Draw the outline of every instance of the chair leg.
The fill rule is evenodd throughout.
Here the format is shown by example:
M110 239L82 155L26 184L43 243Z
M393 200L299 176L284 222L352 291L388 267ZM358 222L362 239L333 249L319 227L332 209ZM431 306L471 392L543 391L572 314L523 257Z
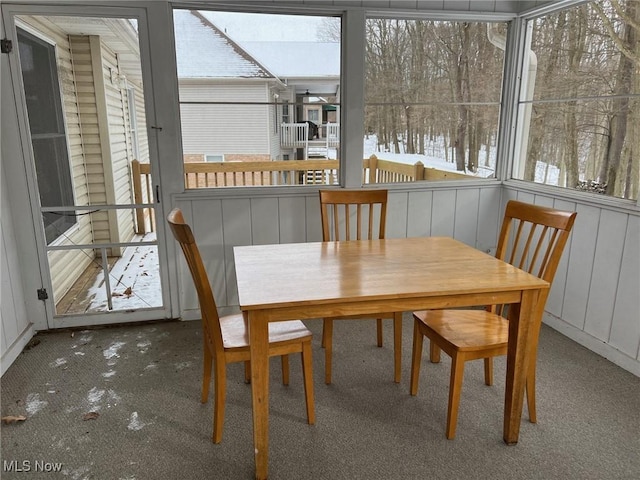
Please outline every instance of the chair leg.
M488 387L493 385L493 357L489 357L484 359L484 367L485 383Z
M226 364L222 361L216 361L215 364L214 393L214 404L213 427L213 442L217 444L221 443L224 423L225 402L226 392Z
M250 384L251 380L251 364L248 360L244 362L244 366L245 382L246 384Z
M424 338L418 327L418 321L414 320L413 344L410 386L410 394L414 396L417 395L418 384L422 353L423 343Z
M325 348L326 344L326 322L329 320L324 319L323 322L322 338L321 343L321 347L324 348Z
M401 370L402 348L402 312L395 312L394 316L394 379L395 383L400 383L401 377Z
M376 320L377 326L377 346L382 348L383 344L383 325L382 320L383 319L379 318Z
M440 363L441 357L441 350L439 346L434 342L430 339L430 362L433 363Z
M282 377L283 385L289 385L289 374L290 370L289 365L289 356L287 355L282 355L281 357L282 371Z
M449 401L447 417L446 436L449 440L455 437L459 404L464 371L464 358L460 358L460 356L455 353L452 357L452 362L450 382Z
M315 424L315 411L312 364L312 349L311 342L304 342L302 348L302 362L304 382L305 395L307 412L308 424L312 425Z
M539 318L538 321L534 325L533 335L534 341L530 348L531 353L530 362L527 370L526 387L527 402L529 415L529 419L531 423L537 423L536 400L535 395L537 355L541 322Z
M333 320L329 319L324 319L323 329L325 345L325 384L331 384L332 380L332 338Z
M210 351L208 346L205 341L204 347L203 362L203 375L202 382L201 399L201 403L206 403L208 400L209 388L211 380L212 367L213 359Z

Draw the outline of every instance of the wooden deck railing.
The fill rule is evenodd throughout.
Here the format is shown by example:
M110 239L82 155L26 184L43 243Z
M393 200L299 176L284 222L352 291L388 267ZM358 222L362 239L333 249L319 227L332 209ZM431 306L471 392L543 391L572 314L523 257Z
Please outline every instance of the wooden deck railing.
M281 160L277 161L232 162L212 163L208 162L184 163L185 185L186 189L215 187L283 185L300 185L317 184L330 185L338 183L337 174L339 164L338 160Z
M297 160L238 162L192 162L184 163L185 188L189 189L242 186L309 185L338 185L339 160ZM374 155L363 160L363 184L412 182L424 180L432 181L458 179L468 179L473 177L455 172L426 168L420 161L413 165L405 164L379 159ZM153 203L153 188L150 165L133 160L132 170L135 204ZM150 208L143 208L136 211L137 234L155 230Z

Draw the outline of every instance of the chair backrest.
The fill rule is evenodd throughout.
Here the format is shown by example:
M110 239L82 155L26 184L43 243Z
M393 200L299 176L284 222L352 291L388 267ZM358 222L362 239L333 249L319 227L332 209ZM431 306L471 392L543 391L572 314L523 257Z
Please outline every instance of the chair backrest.
M496 257L532 274L552 284L562 254L575 220L577 213L558 210L511 200L507 204L498 242ZM547 289L538 302L539 308L543 310L549 291Z
M319 190L323 241L382 239L385 238L387 198L387 190ZM351 216L355 211L355 232L352 226ZM378 229L375 228L377 222Z
M185 221L182 212L179 208L174 208L166 217L174 236L180 245L185 257L196 288L202 317L203 334L211 352L222 352L223 344L220 322L215 301L209 280L190 226Z

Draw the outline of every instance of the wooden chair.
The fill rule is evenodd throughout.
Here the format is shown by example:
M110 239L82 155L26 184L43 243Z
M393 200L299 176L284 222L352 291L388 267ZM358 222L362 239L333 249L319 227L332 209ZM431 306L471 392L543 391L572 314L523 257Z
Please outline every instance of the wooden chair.
M320 190L319 195L320 201L323 241L385 239L387 197L387 190ZM383 347L383 329L382 318L393 318L394 324L394 381L399 384L401 376L401 356L402 312L390 312L381 314L377 321L377 347ZM325 350L325 383L330 384L332 380L332 351L333 321L346 318L372 318L370 315L344 317L338 316L323 319L322 346ZM352 217L355 213L355 224L352 224ZM377 229L374 227L377 221Z
M492 357L507 354L508 322L504 317L507 306L494 305L482 310L440 310L415 312L410 390L411 395L417 395L419 373L424 335L430 339L430 361L436 363L440 361L440 351L444 350L452 359L446 433L447 438L454 439L465 361L484 358L486 385L493 385L493 368ZM564 248L575 220L576 214L528 204L516 201L508 201L497 247L496 257L552 283L553 279ZM535 390L535 370L537 346L542 317L548 294L548 289L539 297L534 314L532 355L527 374L526 390L530 421L536 423Z
M213 293L197 246L190 227L185 223L181 209L175 208L169 214L167 219L174 236L181 246L195 284L201 310L204 345L204 361L201 403L207 403L213 363L214 375L213 443L220 443L222 439L226 390L226 365L235 362L245 362L245 381L250 382L250 355L247 323L241 314L219 317ZM269 323L269 356L281 356L283 384L289 385L289 368L288 353L301 353L306 401L307 419L309 424L315 424L312 364L312 334L301 321L286 321Z

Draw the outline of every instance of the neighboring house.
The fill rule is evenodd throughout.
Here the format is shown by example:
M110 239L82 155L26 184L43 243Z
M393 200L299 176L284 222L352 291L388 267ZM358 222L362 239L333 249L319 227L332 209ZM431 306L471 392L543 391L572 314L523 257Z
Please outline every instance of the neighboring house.
M306 158L308 152L296 150L299 145L286 141L282 131L283 126L311 121L319 128L317 138L326 137L328 133L320 126L338 119L334 103L339 93L340 45L335 43L285 42L235 42L202 13L196 11L174 10L174 20L183 148L186 161L240 161ZM313 140L314 135L308 134L305 140Z

